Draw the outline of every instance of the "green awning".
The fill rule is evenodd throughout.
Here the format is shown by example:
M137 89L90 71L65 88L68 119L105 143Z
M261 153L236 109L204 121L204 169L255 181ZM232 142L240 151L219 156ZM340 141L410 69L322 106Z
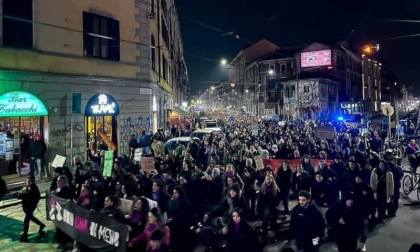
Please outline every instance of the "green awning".
M178 113L184 116L187 116L187 112L179 107L175 106L174 105L174 110L172 110L176 113Z

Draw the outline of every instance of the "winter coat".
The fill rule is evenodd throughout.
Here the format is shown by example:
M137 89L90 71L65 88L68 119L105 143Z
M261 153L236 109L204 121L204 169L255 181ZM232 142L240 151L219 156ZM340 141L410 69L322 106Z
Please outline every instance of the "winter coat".
M390 199L394 193L394 183L393 174L389 171L385 171L381 174L378 170L380 168L377 168L373 169L372 174L370 180L370 184L372 188L375 193L385 193L387 199ZM385 178L385 186L386 188L384 192L378 192L378 183Z
M43 159L46 151L47 151L47 147L43 139L39 139L41 140L36 140L31 143L30 148L30 157L32 157L38 159Z
M21 192L17 194L17 198L21 199L22 201L22 207L24 211L33 212L36 208L38 204L41 197L40 192L37 185L33 182L29 187L27 186L23 188Z
M297 244L305 244L312 243L312 239L317 237L322 238L325 228L325 223L324 218L319 210L310 202L309 205L306 209L299 204L293 208L291 213L290 226L290 231L293 239L295 239Z

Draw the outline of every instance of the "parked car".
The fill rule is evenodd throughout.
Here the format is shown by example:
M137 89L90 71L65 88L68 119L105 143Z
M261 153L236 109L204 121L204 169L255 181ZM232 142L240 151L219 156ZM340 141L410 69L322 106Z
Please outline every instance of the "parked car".
M201 140L202 142L203 140L205 135L210 135L211 133L220 131L220 128L218 128L219 130L211 128L206 128L208 129L203 129L195 130L195 131L191 133L190 137L195 137Z
M166 154L167 152L171 153L177 148L176 143L179 142L185 146L186 148L190 141L191 137L175 137L177 138L168 139L170 140L166 141L164 145L165 150ZM194 137L194 141L199 144L200 144L200 139L196 137Z

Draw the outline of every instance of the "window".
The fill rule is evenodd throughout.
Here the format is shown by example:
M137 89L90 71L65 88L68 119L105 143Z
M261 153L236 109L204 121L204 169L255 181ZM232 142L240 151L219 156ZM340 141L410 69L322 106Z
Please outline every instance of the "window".
M170 44L169 43L169 36L167 28L166 23L164 20L164 18L162 14L161 19L162 33L162 37L167 47L169 48Z
M120 59L120 42L119 25L119 21L106 17L92 13L87 12L83 12L83 21L84 43L84 56L89 57L101 58L119 61Z
M155 70L156 70L156 46L155 39L153 35L151 35L151 61L152 69Z
M26 48L33 49L33 33L32 22L31 22L33 18L32 13L32 0L3 0L3 45L6 46L22 48Z
M274 65L269 65L269 73L271 74L275 74L275 65L273 64Z
M309 86L308 85L304 85L304 93L309 93Z
M280 74L283 75L287 75L287 65L285 64L281 64L280 67Z
M166 59L164 55L162 55L162 67L163 79L168 80L168 64Z

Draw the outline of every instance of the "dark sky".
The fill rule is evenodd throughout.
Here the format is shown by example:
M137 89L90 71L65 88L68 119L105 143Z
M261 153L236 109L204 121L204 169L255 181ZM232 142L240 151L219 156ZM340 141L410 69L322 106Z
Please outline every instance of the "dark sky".
M417 73L420 69L420 63L417 59L420 55L420 36L406 37L400 37L420 33L420 0L345 0L194 0L175 0L179 11L185 53L189 74L191 90L193 94L211 86L216 82L226 78L227 72L220 65L221 57L231 61L240 50L263 38L270 40L281 47L294 45L309 44L313 42L328 42L348 40L353 49L360 55L362 46L367 43L380 43L380 50L373 56L378 60L397 77L400 83L416 88L420 86ZM398 22L389 20L418 20L419 22ZM235 35L225 35L229 32L234 32ZM234 38L237 34L240 39Z

